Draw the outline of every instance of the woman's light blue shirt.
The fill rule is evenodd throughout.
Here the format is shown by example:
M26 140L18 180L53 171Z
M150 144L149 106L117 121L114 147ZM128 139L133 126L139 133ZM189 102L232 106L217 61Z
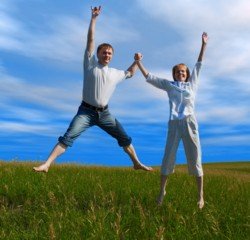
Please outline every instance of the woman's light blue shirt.
M176 120L186 118L187 116L194 115L195 101L198 79L202 63L201 62L197 62L187 82L174 81L170 81L166 79L159 78L149 73L146 80L149 83L156 87L166 91L169 97L170 113L169 120Z

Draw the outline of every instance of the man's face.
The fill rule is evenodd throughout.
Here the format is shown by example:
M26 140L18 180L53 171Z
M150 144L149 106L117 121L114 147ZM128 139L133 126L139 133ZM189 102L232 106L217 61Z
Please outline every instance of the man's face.
M97 54L98 60L99 63L105 66L106 65L108 65L111 60L113 55L113 51L112 48L108 47L104 47L102 48L101 48Z
M187 78L187 68L184 66L178 66L176 69L174 74L176 81L185 82Z

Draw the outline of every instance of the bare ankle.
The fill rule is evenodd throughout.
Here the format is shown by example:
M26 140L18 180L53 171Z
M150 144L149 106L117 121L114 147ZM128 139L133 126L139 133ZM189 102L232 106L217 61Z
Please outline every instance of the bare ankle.
M134 168L136 170L152 171L153 171L153 168L149 167L146 166L140 163L134 163L133 169Z
M162 205L164 198L166 194L166 191L165 190L161 190L157 199L157 205L160 206Z
M47 173L49 169L50 165L45 163L37 167L33 167L33 170L36 172L43 172Z
M205 204L203 196L200 196L197 203L199 209L202 209L203 208Z

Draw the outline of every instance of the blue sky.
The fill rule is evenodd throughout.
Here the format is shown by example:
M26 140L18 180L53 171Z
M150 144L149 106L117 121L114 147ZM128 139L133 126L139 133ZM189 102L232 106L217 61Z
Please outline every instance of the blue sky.
M115 54L110 66L125 70L132 63L134 52L142 52L144 56L144 65L155 75L171 79L171 67L177 63L184 62L192 69L197 59L201 43L201 33L207 31L210 37L205 56L196 103L197 118L199 123L204 162L250 160L250 85L249 76L250 48L249 39L250 5L248 0L212 0L208 1L182 0L169 1L163 0L90 1L76 0L0 0L0 160L44 161L60 135L64 133L77 110L81 100L82 84L82 59L90 17L90 7L102 5L102 12L98 19L96 30L96 45L107 41L115 47ZM168 99L166 93L147 84L139 70L134 77L119 84L109 104L112 113L116 116L133 139L133 143L141 161L149 165L160 165L164 150L169 112ZM57 162L65 162L113 166L128 166L132 164L127 156L114 140L96 127L87 130ZM177 163L186 163L183 147L179 147Z

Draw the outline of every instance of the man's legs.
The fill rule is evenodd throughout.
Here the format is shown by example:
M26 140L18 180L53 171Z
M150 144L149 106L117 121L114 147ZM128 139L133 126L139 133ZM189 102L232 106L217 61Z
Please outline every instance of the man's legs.
M118 141L119 146L123 147L124 151L126 152L132 161L134 166L135 171L136 170L140 170L139 169L147 171L151 171L154 170L150 167L148 167L141 163L138 158L134 148L132 144L131 145L132 139L127 134L118 120L113 117L110 113L108 109L104 111L99 113L99 119L97 125L106 132Z
M33 170L37 172L43 172L47 173L51 164L52 164L55 159L66 151L67 146L65 146L65 145L61 143L57 143L52 151L49 156L46 162L43 164L37 167L33 167Z
M88 128L94 125L95 124L95 120L98 116L96 113L81 106L80 106L76 115L75 116L72 120L64 136L59 137L59 141L51 152L48 158L45 163L37 167L34 167L33 170L37 172L48 172L48 170L50 166L54 160L65 152L68 146L70 146L71 147L75 139L79 137L81 133L85 131Z
M128 154L133 163L135 171L136 170L143 170L148 171L152 171L154 170L150 167L148 167L141 163L138 158L134 148L132 144L131 144L128 146L123 147L124 151Z

